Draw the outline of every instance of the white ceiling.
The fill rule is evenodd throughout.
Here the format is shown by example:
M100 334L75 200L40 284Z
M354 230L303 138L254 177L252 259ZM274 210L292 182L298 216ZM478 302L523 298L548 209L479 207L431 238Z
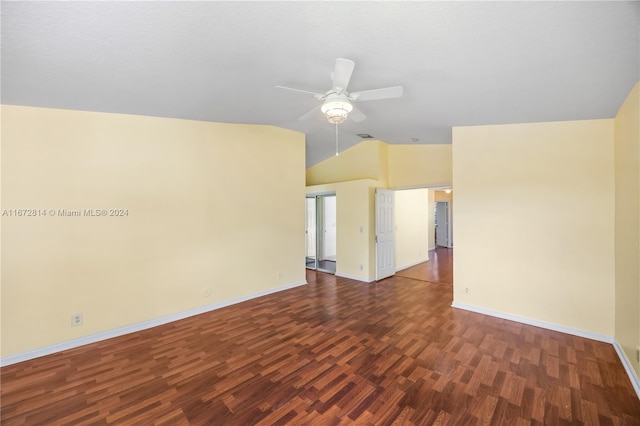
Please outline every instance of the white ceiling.
M281 84L323 93L331 87L330 73L338 56L357 62L349 88L350 92L396 85L404 86L403 98L357 104L369 118L361 123L349 121L340 126L341 150L360 142L357 133L366 133L389 143L407 144L417 137L420 143L451 143L451 126L603 118L612 118L635 82L640 79L639 26L640 2L243 2L2 2L2 103L226 122L271 124L301 131L307 135L307 167L329 157L334 151L335 129L318 112L302 122L296 119L319 104L313 97L274 88Z

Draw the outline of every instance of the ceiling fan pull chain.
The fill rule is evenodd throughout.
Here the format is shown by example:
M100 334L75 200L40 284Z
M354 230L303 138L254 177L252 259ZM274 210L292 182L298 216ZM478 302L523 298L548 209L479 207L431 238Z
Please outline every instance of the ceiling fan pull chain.
M334 155L338 156L339 155L338 146L338 124L336 121L335 125L336 131L336 154Z

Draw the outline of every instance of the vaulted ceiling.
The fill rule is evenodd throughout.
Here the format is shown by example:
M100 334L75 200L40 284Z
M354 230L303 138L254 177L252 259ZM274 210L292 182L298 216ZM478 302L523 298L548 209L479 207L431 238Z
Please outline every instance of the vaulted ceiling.
M168 117L221 122L268 124L297 130L307 134L307 167L321 161L334 153L335 129L318 111L301 121L297 118L319 105L312 96L276 89L279 84L322 93L329 89L335 58L348 58L357 62L349 87L350 92L402 84L404 97L356 105L369 118L359 124L349 120L339 126L341 150L360 142L359 133L366 133L392 144L429 143L451 143L451 126L607 118L613 117L634 83L640 79L640 2L630 2L301 2L2 2L2 103L11 104Z

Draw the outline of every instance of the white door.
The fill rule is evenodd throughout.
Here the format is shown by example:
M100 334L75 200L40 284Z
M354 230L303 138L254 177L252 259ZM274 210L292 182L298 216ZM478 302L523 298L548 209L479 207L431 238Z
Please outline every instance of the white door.
M376 188L375 209L376 241L376 280L380 280L395 274L395 259L394 236L394 191Z
M436 202L436 245L438 246L449 247L449 214L448 210L449 205L448 202Z

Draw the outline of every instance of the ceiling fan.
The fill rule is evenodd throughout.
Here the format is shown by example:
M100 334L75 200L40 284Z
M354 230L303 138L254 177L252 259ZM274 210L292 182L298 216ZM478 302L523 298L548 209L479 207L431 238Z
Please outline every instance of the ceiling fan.
M356 122L360 122L366 119L366 116L360 111L354 108L352 102L358 102L387 99L392 98L401 97L403 93L403 86L396 86L349 93L347 89L355 65L354 61L348 59L338 58L335 64L334 70L331 76L333 84L331 89L324 93L320 93L282 86L276 86L276 88L284 89L312 95L318 100L323 101L322 104L300 117L299 120L305 118L313 113L319 108L326 117L330 123L338 124L344 122L348 117Z

